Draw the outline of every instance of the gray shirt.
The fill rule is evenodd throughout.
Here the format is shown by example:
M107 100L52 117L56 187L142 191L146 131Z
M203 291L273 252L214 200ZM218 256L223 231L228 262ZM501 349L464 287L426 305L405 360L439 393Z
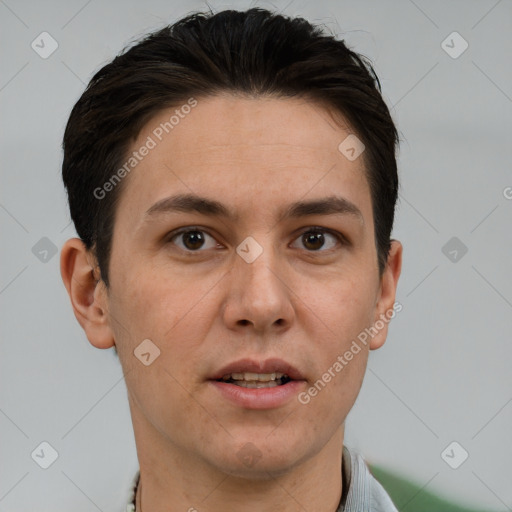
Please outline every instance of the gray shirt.
M343 489L341 500L336 512L398 512L390 498L379 482L371 474L363 458L360 454L351 452L346 446L343 447L342 468ZM135 503L134 498L140 474L138 471L133 483L130 499L125 512L135 512Z
M360 454L351 452L345 445L343 449L342 466L343 487L348 489L347 495L343 492L340 504L336 512L398 512L395 506L381 484L374 478L364 460ZM346 480L349 480L349 485L345 485Z

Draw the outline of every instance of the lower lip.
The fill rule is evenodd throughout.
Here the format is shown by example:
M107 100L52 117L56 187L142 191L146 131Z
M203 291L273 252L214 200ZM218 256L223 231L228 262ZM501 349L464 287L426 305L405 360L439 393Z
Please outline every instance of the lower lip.
M297 396L305 384L305 381L299 381L295 380L279 386L264 388L247 388L233 384L213 380L209 381L222 395L222 396L237 406L249 409L270 409L279 407L284 405L291 399Z

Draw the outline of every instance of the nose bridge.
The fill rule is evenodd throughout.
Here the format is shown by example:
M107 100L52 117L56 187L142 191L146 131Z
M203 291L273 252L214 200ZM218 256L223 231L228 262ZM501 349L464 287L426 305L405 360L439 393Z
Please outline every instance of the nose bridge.
M231 296L229 300L230 322L245 323L249 322L259 329L272 326L276 322L281 323L285 320L289 321L292 310L289 291L285 283L284 276L280 275L283 270L283 265L272 243L272 237L271 233L246 237L236 249L237 257L234 264L233 283L231 283Z
M236 250L239 259L237 263L238 268L237 277L240 278L244 286L249 288L249 291L261 288L266 288L270 292L275 292L279 285L273 281L280 281L277 275L280 267L277 255L272 240L272 233L261 234L256 235L257 239L252 236L246 237L239 245Z

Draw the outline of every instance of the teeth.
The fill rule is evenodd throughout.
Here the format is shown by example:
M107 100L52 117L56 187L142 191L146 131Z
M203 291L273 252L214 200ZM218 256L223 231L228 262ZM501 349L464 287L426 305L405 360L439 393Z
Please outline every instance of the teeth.
M275 381L262 382L258 381L239 381L235 384L242 387L251 388L266 388L275 387L279 384Z
M229 380L259 382L270 382L275 381L282 378L285 374L278 372L262 374L247 372L243 373L233 373L224 375L222 379L226 381Z

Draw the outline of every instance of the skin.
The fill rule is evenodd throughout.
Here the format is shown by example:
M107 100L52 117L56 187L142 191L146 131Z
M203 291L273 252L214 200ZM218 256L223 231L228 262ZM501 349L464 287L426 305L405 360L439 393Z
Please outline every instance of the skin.
M402 244L394 240L385 270L379 277L370 192L361 157L349 162L337 147L352 132L346 124L336 122L322 105L302 99L242 98L226 94L199 99L196 107L126 176L115 223L109 272L110 288L106 289L98 274L94 257L76 237L65 242L61 255L61 272L76 316L92 345L103 350L116 345L125 376L141 472L137 510L157 512L195 510L209 512L232 510L248 512L266 510L335 512L342 492L341 470L344 422L360 390L370 351L384 345L388 323L307 405L293 399L277 409L249 410L229 403L206 380L228 363L246 357L260 360L278 356L297 367L306 378L303 391L313 385L364 330L393 308L402 259ZM156 201L177 193L193 193L222 202L238 214L237 220L180 212L145 217L145 213ZM324 198L332 194L345 197L359 208L363 219L353 215L315 215L278 222L278 211L294 201ZM247 236L253 237L264 251L253 263L246 263L235 250ZM150 339L160 350L160 356L147 367L133 353L143 339ZM345 246L324 230L324 243L308 244L307 232L314 225L341 233L350 242ZM138 150L159 123L168 120L174 109L161 111L141 132L132 149ZM194 242L181 235L171 240L170 232L186 226L202 230L205 244L194 251ZM247 442L260 458L248 467L237 454Z

